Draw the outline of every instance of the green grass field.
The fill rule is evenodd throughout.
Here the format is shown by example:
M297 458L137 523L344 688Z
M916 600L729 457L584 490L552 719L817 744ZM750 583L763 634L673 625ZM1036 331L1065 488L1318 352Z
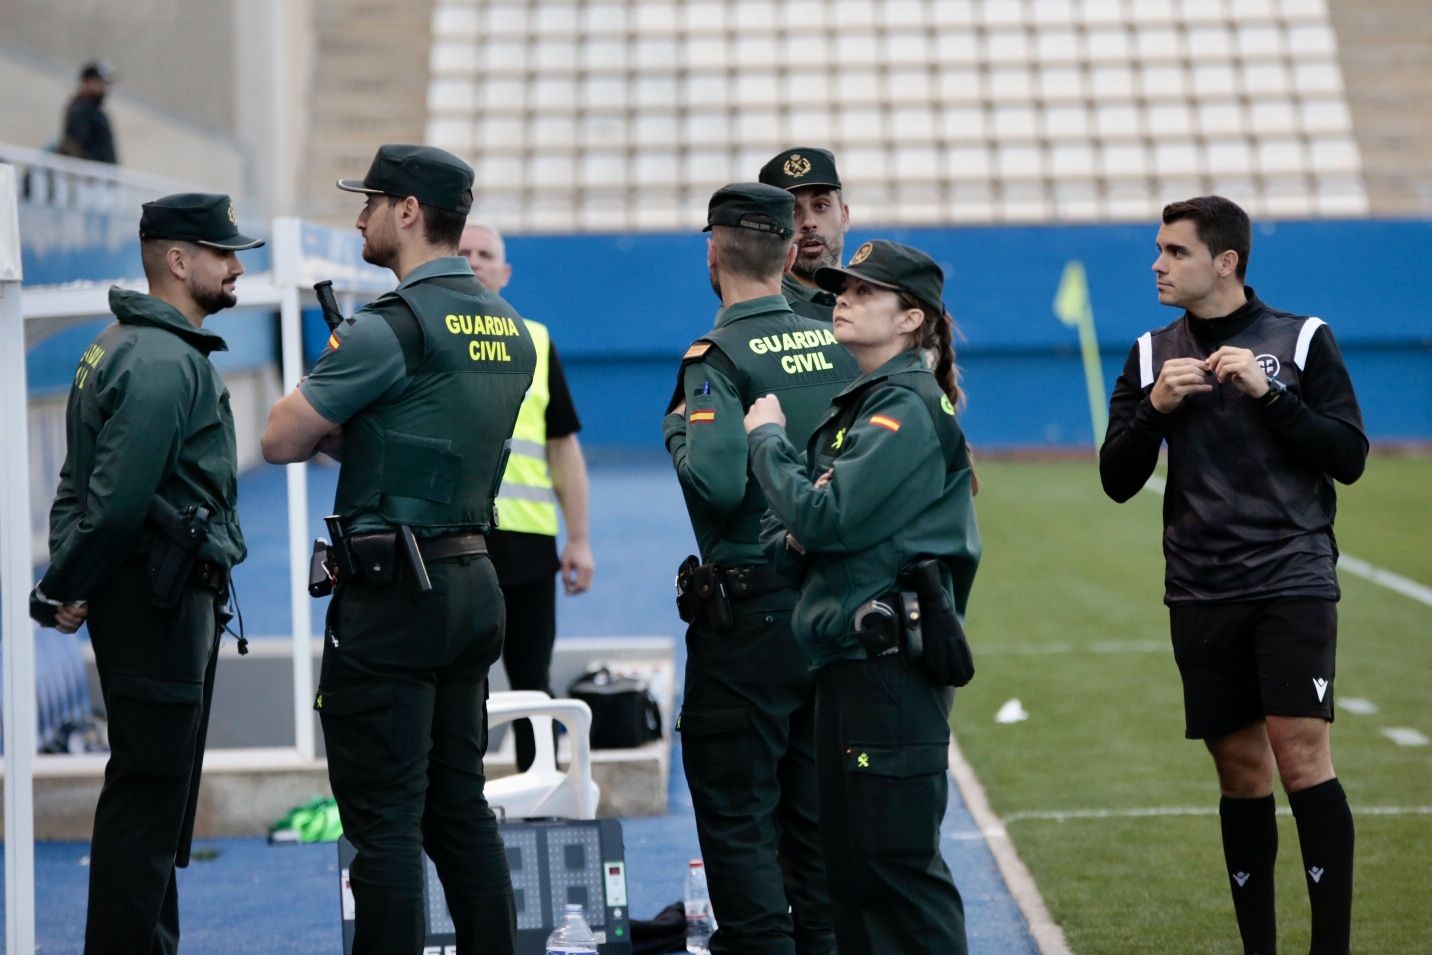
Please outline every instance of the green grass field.
M977 507L986 551L967 620L979 673L957 699L954 720L960 743L1073 949L1081 955L1116 953L1226 953L1240 951L1220 849L1216 777L1202 744L1184 740L1180 684L1168 645L1166 608L1162 605L1161 498L1147 491L1122 506L1103 497L1092 459L1044 463L983 461ZM1343 571L1336 699L1366 698L1378 712L1360 715L1340 708L1333 731L1333 760L1353 807L1358 832L1352 949L1361 954L1432 952L1424 909L1432 890L1432 746L1402 747L1381 733L1387 727L1410 727L1432 737L1432 608ZM1374 456L1361 482L1340 490L1339 541L1343 551L1425 585L1432 585L1432 457ZM1280 789L1279 944L1288 953L1308 950L1308 908L1295 828ZM1013 696L1022 700L1030 719L1006 726L994 722L996 709ZM1183 808L1198 814L1137 816L1137 811Z

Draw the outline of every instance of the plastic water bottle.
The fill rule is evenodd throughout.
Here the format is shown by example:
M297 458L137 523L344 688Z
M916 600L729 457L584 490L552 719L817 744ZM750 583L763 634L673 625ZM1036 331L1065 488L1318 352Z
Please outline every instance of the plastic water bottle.
M715 920L712 911L703 860L690 860L686 879L684 905L686 920L686 950L693 955L709 955L711 938L716 928Z
M562 922L556 926L547 939L545 947L546 955L595 955L598 951L594 936L585 920L583 907L579 904L572 903L565 905Z

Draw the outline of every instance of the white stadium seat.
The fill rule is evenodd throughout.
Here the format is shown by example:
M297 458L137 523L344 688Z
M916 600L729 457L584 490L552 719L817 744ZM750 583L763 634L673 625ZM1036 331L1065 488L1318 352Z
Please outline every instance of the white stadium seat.
M750 177L775 150L796 140L834 147L866 221L905 222L1131 218L1155 212L1164 201L1218 187L1237 188L1250 208L1277 215L1349 215L1368 206L1327 0L783 0L434 0L425 127L428 140L470 158L478 174L479 208L511 229L683 228L698 220L715 181ZM628 192L636 184L661 184L634 202Z

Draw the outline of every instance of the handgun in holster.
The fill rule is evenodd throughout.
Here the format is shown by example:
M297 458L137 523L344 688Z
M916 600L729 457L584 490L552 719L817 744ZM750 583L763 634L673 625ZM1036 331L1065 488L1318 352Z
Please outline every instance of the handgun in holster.
M175 608L190 582L198 552L207 539L210 522L210 510L200 505L191 505L180 511L162 497L155 496L150 503L146 517L159 528L159 533L149 548L146 558L146 568L150 581L150 600L152 605L167 610Z
M933 683L939 686L963 687L975 675L972 654L961 624L943 584L940 559L928 558L912 562L903 569L900 579L903 586L907 586L917 594L920 629L923 645L918 664Z

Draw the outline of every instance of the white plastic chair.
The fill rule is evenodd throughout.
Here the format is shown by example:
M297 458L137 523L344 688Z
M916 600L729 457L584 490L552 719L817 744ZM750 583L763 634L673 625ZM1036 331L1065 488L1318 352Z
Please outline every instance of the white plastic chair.
M526 771L487 782L485 791L488 802L496 811L499 806L507 818L559 817L594 820L601 790L593 779L590 743L591 712L586 703L576 699L552 699L545 692L525 690L492 693L487 703L489 728L519 719L531 719L535 748L534 762ZM552 729L552 720L560 721L566 729L571 751L568 769L564 772L558 768Z

